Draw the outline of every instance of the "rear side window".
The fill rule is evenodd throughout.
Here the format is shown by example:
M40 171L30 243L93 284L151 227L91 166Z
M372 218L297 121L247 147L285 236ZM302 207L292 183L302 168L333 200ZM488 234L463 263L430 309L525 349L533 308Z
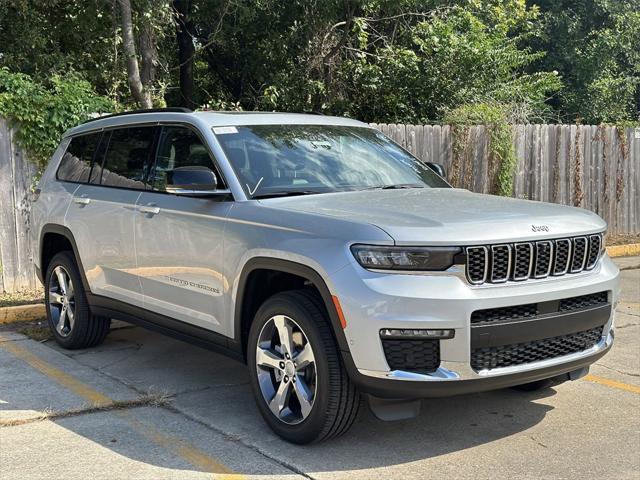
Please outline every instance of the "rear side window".
M93 133L72 138L62 159L57 174L58 180L81 183L87 183L89 180L92 160L100 141L101 133Z
M216 173L218 180L218 188L223 188L220 177L217 173L212 159L207 149L197 134L189 128L177 126L163 127L160 137L155 166L149 178L149 184L154 191L165 191L168 184L170 184L171 174L174 169L182 167L205 167Z
M152 156L152 150L156 127L132 127L105 132L103 143L105 150L101 167L97 161L92 174L92 183L99 183L106 186L121 187L135 189L145 189L145 180Z

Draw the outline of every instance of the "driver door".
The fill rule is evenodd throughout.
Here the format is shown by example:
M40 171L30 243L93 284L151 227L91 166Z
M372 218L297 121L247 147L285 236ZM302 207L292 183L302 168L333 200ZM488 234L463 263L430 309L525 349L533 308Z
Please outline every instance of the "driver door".
M199 136L192 128L181 126L164 126L161 131L154 166L148 179L149 189L141 194L136 205L134 232L136 245L137 271L141 284L145 309L187 323L226 335L231 334L231 326L224 323L224 294L229 286L223 268L224 248L223 241L225 221L232 204L226 196L201 198L182 196L169 193L173 170L181 167L194 166L210 168L220 178L208 149Z

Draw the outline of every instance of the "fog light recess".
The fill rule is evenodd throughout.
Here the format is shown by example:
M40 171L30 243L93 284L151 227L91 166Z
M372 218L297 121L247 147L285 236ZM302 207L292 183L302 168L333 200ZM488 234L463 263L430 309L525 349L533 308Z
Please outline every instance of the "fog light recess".
M386 339L449 339L454 338L455 333L455 329L381 329L380 334L381 338Z

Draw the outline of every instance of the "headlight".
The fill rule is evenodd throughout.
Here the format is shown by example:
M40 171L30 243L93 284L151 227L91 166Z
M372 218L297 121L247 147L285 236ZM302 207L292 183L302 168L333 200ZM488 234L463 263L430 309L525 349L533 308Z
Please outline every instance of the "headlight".
M462 253L461 247L395 247L364 245L352 245L351 250L360 265L367 269L384 270L427 271L444 271L456 263L455 256Z

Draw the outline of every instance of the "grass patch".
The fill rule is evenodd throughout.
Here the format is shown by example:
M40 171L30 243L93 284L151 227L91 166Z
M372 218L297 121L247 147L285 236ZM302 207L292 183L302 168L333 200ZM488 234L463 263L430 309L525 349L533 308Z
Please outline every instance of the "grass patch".
M640 234L618 234L614 235L607 235L605 245L608 246L624 245L629 244L640 243Z
M37 303L44 303L44 293L42 289L35 289L33 290L25 290L13 293L6 293L0 294L0 307L16 306Z
M18 332L36 341L41 342L52 339L53 337L51 333L50 329L47 324L42 325L32 325L24 327L18 330Z

